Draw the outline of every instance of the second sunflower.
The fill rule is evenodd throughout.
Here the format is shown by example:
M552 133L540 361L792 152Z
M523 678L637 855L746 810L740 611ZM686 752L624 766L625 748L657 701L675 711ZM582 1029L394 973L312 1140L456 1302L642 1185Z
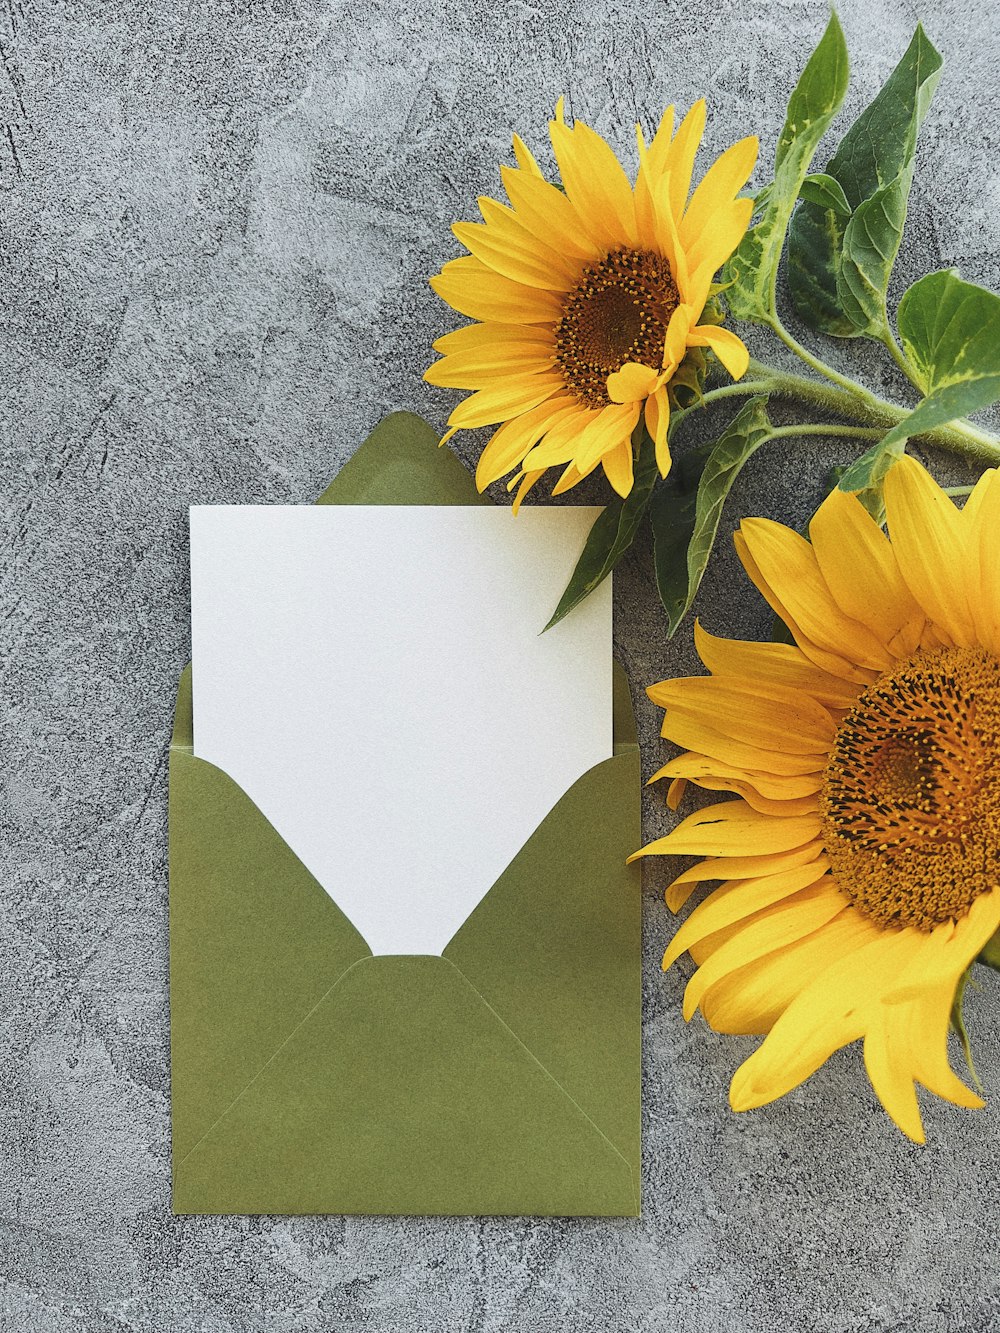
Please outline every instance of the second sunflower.
M748 366L747 348L733 332L718 326L710 300L714 276L739 243L750 221L754 202L739 195L756 163L758 139L746 137L722 154L691 193L694 160L705 126L705 102L696 102L674 133L674 109L668 107L650 144L637 130L639 168L634 187L609 145L584 123L566 124L561 100L549 130L563 189L546 181L529 149L515 136L516 166L500 167L510 206L480 198L483 223L458 223L452 230L471 254L447 263L431 285L450 306L476 322L438 339L434 348L443 355L425 374L432 384L473 391L450 415L448 437L459 429L498 426L479 461L476 480L480 490L511 473L519 502L548 468L562 469L552 493L565 492L600 466L618 495L628 496L633 484L633 434L641 418L655 446L657 468L663 477L669 471L670 382L692 349L710 349L734 379L742 377Z

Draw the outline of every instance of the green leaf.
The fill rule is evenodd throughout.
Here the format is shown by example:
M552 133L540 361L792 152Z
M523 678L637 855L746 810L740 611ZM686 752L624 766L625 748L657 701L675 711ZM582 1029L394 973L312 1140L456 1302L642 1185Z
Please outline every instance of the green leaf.
M966 989L971 980L971 965L960 977L956 987L950 1018L952 1027L959 1038L968 1070L976 1090L982 1092L982 1086L975 1070L970 1040L964 1023L963 1008Z
M874 515L874 504L880 501L882 482L891 465L904 451L905 441L1000 400L1000 296L959 278L956 270L942 270L919 279L903 296L897 317L902 344L925 396L916 408L852 465L840 480L841 489L858 493Z
M754 206L753 215L756 216L767 206L774 191L774 182L772 181L757 190L754 196Z
M842 472L838 487L845 492L855 493L875 520L881 525L884 520L883 485L885 477L892 465L905 452L905 442L887 442L887 437L873 446Z
M925 396L921 403L885 436L882 448L894 448L907 439L988 406L1000 399L1000 296L960 279L955 269L932 273L917 281L902 297L898 313L898 329L903 346Z
M686 410L698 403L703 395L703 384L705 372L705 358L696 359L689 354L674 373L670 382L669 389L672 400L681 410ZM696 352L701 349L691 349Z
M996 932L987 942L978 956L977 961L995 970L1000 971L1000 932Z
M713 547L725 501L738 474L751 455L770 437L773 428L766 411L767 395L751 398L714 443L692 449L677 459L666 481L656 490L649 510L654 539L654 557L657 585L668 619L668 636L675 633L692 604Z
M577 565L552 617L544 629L552 628L599 586L631 546L648 505L654 484L658 475L653 444L641 425L639 431L642 441L636 465L632 490L625 499L615 495L599 516L592 527Z
M804 203L795 213L789 230L788 283L796 310L809 326L834 336L882 338L887 326L885 307L887 287L904 229L918 133L940 76L942 59L919 24L908 49L884 86L848 132L827 167L825 175L840 185L848 207L845 211L803 192Z
M776 154L774 185L764 199L760 220L747 233L725 268L726 281L733 281L726 294L731 313L739 319L768 324L774 317L774 282L788 224L819 141L841 105L848 83L848 58L843 33L836 15L832 13L825 32L792 93Z
M831 175L824 173L813 173L804 179L800 191L800 199L823 209L831 209L837 214L850 217L851 209L840 183Z

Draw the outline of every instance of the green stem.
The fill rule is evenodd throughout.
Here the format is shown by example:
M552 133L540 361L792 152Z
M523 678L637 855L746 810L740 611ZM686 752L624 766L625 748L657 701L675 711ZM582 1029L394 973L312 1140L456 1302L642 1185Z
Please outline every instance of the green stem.
M771 389L771 382L769 378L758 380L743 380L712 389L703 394L700 399L689 408L683 409L681 414L685 415L689 412L718 400L733 396L749 396L759 393L768 393Z
M882 341L897 366L910 383L922 394L923 390L918 382L912 366L894 335L886 319Z
M785 327L779 318L775 313L771 327L779 339L802 360L821 376L829 380L845 392L857 397L863 401L871 400L877 402L875 396L871 394L855 381L837 371L812 353L793 336Z
M777 337L815 372L829 381L848 398L856 399L859 411L848 412L844 405L830 409L876 424L886 423L891 427L909 415L909 411L876 396L814 355L787 330L772 305L772 328ZM953 424L922 433L920 438L970 458L981 464L997 464L1000 460L1000 441L966 421L960 420ZM887 346L903 372L912 382L913 373L902 351L897 345L886 322Z
M784 372L751 358L749 372L757 384L766 384L766 391L775 396L795 399L858 422L888 430L911 414L909 410L880 398L833 371L826 378L833 382L827 383L793 373ZM967 422L957 421L953 424L922 433L919 437L926 442L960 454L981 465L994 466L1000 463L1000 441ZM817 361L803 348L807 358Z
M729 397L750 396L759 393L770 393L772 388L770 378L749 380L745 379L706 391L697 401L687 408L678 409L672 412L669 426L671 439L680 424L685 418L706 406ZM768 368L762 367L766 374L770 374Z
M829 436L870 439L874 440L882 436L885 431L880 427L855 427L836 424L811 423L784 426L774 429L770 438L785 438L801 436Z

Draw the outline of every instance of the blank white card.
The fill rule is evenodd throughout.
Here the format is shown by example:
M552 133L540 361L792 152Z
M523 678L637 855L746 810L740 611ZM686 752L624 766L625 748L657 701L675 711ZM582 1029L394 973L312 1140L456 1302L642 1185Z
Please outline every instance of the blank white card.
M553 629L542 634L578 559L598 509L530 506L515 516L506 507L334 506L197 506L190 511L194 753L223 770L243 789L378 954L439 954L563 793L587 770L612 754L611 579Z

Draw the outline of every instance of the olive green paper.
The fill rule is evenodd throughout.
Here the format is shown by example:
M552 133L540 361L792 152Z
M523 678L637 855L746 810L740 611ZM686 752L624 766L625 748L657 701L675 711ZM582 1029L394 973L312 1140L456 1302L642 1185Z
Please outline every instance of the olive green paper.
M639 1215L640 959L638 876L624 859L639 843L639 759L626 686L616 681L614 755L582 776L558 802L440 956L373 956L363 939L246 795L225 773L192 754L190 671L181 678L170 762L170 937L174 1212L181 1213L309 1213ZM342 470L318 503L482 503L465 468L418 418L398 413L386 419ZM384 789L371 794L384 805L390 835L393 800L407 797L389 774Z

